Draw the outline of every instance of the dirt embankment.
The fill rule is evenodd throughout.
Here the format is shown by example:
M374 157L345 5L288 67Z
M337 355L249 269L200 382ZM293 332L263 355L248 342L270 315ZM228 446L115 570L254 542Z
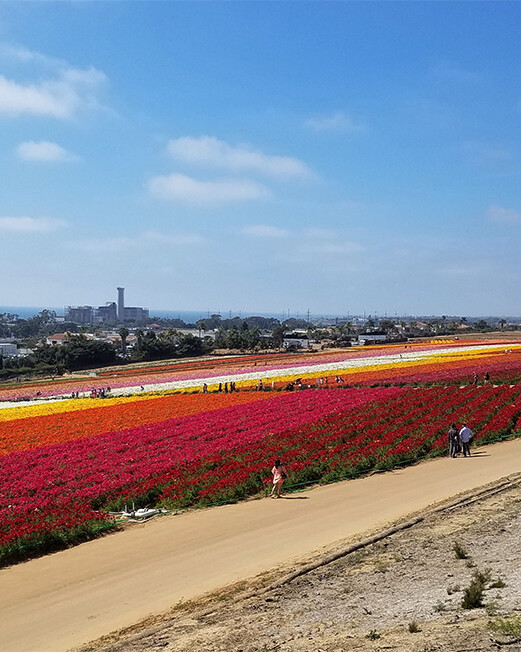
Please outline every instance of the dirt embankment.
M398 652L476 652L498 650L521 651L521 489L518 475L512 483L495 483L492 489L470 500L452 501L439 509L422 512L416 522L349 554L344 554L349 542L307 561L317 567L279 586L274 586L289 570L285 567L214 594L199 602L180 605L156 622L144 623L82 649L109 652L143 652L160 649L169 652L248 652L273 651L296 652L348 652L352 650L394 650ZM465 590L480 573L484 581L482 607L466 610L462 605ZM321 563L336 553L342 556L329 563ZM295 575L304 567L297 563Z

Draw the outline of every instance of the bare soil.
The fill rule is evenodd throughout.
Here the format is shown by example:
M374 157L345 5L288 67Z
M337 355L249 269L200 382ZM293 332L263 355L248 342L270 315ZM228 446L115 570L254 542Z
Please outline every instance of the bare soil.
M320 564L317 568L270 590L265 587L288 572L286 566L194 602L180 605L157 621L145 623L87 646L83 650L139 652L162 650L170 652L245 652L283 651L288 652L341 652L355 650L395 650L401 652L476 652L502 649L521 651L521 490L518 477L515 483L494 489L490 493L424 513L420 522L332 562L321 564L317 556L306 559ZM476 570L488 575L481 608L464 609L462 605L463 591L469 586ZM468 558L458 558L454 548L457 542L461 557L466 552Z

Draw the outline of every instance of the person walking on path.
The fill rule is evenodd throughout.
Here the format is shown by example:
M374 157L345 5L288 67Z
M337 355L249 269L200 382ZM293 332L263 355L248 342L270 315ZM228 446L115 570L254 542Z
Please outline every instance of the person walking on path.
M271 493L271 498L280 498L284 481L287 477L287 474L285 468L281 462L277 458L271 471L273 476L273 485Z
M486 372L484 378L484 382L485 384L489 382L490 376L488 372Z
M461 441L463 450L464 457L471 456L470 449L470 444L473 437L473 434L470 428L464 423L463 423L462 427L459 433L459 437Z
M478 375L479 374L475 373L474 374L473 384L476 385L478 384Z
M459 454L461 450L459 433L455 423L452 423L450 428L448 432L449 454L451 458L455 458Z

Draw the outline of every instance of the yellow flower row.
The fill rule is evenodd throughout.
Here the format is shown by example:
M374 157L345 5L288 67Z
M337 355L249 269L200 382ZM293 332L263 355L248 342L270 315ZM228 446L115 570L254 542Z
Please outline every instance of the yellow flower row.
M16 419L45 416L60 413L77 411L95 407L107 407L124 403L147 399L147 395L137 395L128 397L117 397L107 398L100 400L88 398L70 399L37 403L33 405L16 406L8 408L0 409L0 422L10 421Z
M503 355L504 349L496 349L492 351L488 347L484 346L479 348L471 350L463 348L456 348L449 352L441 353L434 351L429 355L418 360L403 359L390 361L384 358L375 358L374 364L360 367L343 368L339 367L325 371L318 371L311 366L304 370L265 379L263 377L263 383L267 386L273 384L288 383L300 377L305 383L318 377L327 378L339 375L343 378L393 368L413 368L420 365L438 364L486 355ZM0 423L16 419L37 417L81 410L97 407L108 407L125 403L146 400L154 396L200 392L204 381L202 378L199 386L174 390L160 390L149 393L139 394L131 396L106 398L101 401L89 398L73 399L67 399L56 401L43 402L32 405L16 406L0 410ZM235 380L236 387L244 389L255 387L258 383L258 379L251 379ZM215 391L219 383L212 383L206 380L209 391ZM521 350L521 344L508 344L508 350ZM261 371L258 378L262 378Z

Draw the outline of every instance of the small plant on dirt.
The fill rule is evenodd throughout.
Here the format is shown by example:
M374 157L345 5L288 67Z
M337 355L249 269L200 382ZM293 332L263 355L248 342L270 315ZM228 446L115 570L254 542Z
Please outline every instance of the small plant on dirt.
M442 612L446 610L446 606L440 599L433 608L435 612Z
M511 615L504 617L499 617L489 621L488 625L491 630L503 635L504 636L514 637L517 639L521 639L521 616L515 615Z
M389 567L388 563L380 560L375 564L375 568L376 572L384 573L388 571Z
M483 596L486 584L490 579L490 570L486 570L482 572L476 569L473 574L472 580L468 587L464 589L464 593L462 601L462 607L465 609L483 608Z
M417 633L421 631L421 630L417 622L413 620L413 621L410 622L408 626L408 631L411 633Z
M485 605L485 610L488 616L494 616L497 614L499 607L498 602L494 600L492 600Z
M372 629L367 635L366 633L366 638L372 640L376 640L382 637L381 636L375 629Z
M506 585L506 583L500 578L499 578L489 585L489 588L504 588Z
M467 550L464 547L459 541L455 541L453 545L453 550L455 554L457 559L468 559L469 557Z
M466 566L469 568L475 568L476 564L474 563L472 559L469 558L466 563Z
M521 616L515 615L514 616L504 617L498 617L488 622L488 627L493 631L506 636L517 637L521 637Z
M447 587L447 593L448 595L452 595L454 593L461 591L461 588L459 584L454 584L456 585L451 585Z

